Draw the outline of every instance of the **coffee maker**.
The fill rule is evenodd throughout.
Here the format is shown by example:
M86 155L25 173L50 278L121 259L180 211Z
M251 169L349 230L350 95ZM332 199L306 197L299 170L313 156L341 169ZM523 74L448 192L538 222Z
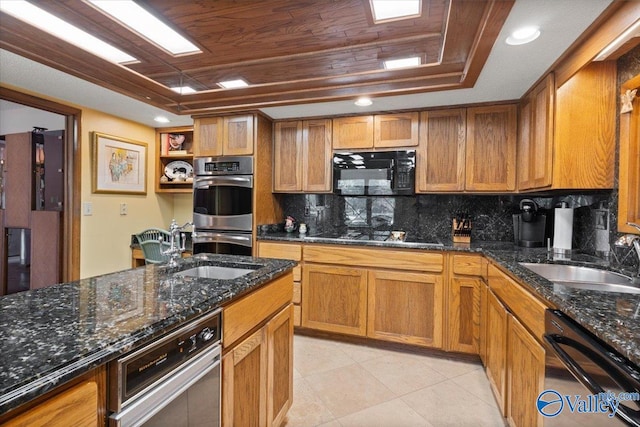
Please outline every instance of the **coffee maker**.
M546 215L539 212L537 203L530 199L523 199L520 203L520 213L513 215L513 221L515 244L524 247L543 247L544 243L546 227Z

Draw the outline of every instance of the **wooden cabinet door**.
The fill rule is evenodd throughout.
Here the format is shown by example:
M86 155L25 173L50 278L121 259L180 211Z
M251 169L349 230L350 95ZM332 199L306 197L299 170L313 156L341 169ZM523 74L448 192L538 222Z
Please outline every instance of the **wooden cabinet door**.
M482 279L472 277L452 276L449 282L448 298L447 331L447 350L474 354L478 354L479 345L480 323L480 289L484 285Z
M367 327L366 321L367 315L367 271L359 268L349 268L305 263L303 275L302 290L302 327L354 335L365 336Z
M487 333L488 303L489 291L488 286L483 282L480 287L480 318L479 341L479 347L478 352L482 363L486 368L487 362Z
M493 293L488 291L487 308L486 327L487 333L486 340L486 373L491 387L504 417L506 413L506 369L508 313L504 307Z
M274 171L273 192L296 192L302 190L302 175L301 164L303 154L302 151L302 121L289 121L287 122L277 122L275 125L274 148Z
M416 345L442 348L444 297L442 275L411 273L401 271L390 272L384 271L370 271L368 281L368 315L367 336L373 338L399 342Z
M513 105L498 105L492 106L467 108L466 182L465 189L469 191L515 191L516 177L515 173L516 161L517 123L517 107Z
M228 156L241 155L252 155L254 142L254 115L244 115L242 116L224 117L223 142L223 154Z
M527 190L545 188L551 186L552 180L553 147L554 99L555 90L553 73L550 73L527 97L520 109L520 130L518 150L518 190Z
M363 149L368 149L373 148L374 136L374 120L372 115L360 116L337 118L333 119L333 140L332 142L334 150Z
M583 68L556 90L554 140L553 189L611 189L614 185L616 130L616 61L594 61Z
M378 115L374 115L374 147L379 148L408 147L418 146L419 138L419 112L411 112L405 113Z
M640 224L640 98L636 97L633 102L633 110L620 115L620 154L619 187L618 231L626 233L638 233L638 230L631 226L627 225L628 222ZM633 79L633 84L629 83L628 89L636 89L640 84L640 74Z
M293 307L291 303L272 319L267 325L268 359L268 381L267 388L269 398L267 404L267 427L282 425L287 412L292 405L293 393Z
M94 381L87 381L73 387L49 399L29 410L7 421L4 427L66 427L71 425L85 427L95 427L100 425L98 417L99 411L98 394L98 384Z
M301 165L302 169L302 189L307 192L321 193L322 192L330 192L332 188L332 143L331 139L332 123L330 119L323 120L312 120L303 122L302 141L303 160Z
M416 172L417 192L464 191L466 131L466 109L451 109L447 110L422 112L420 119L420 143L417 155L417 168Z
M223 142L224 117L206 117L204 118L198 118L194 120L193 139L193 157L219 156L223 155Z
M33 165L32 136L31 132L26 132L22 133L6 135L6 158L4 180L5 196L6 202L4 226L8 228L30 228L30 213L34 206L32 187L32 175Z
M545 350L513 316L508 315L508 344L507 367L507 418L511 426L543 426L543 418L536 408L537 397L544 390L545 366Z
M262 328L235 347L223 357L222 366L222 426L229 427L238 427L242 426L253 427L257 426L262 427L267 425L267 362L268 358L265 328Z

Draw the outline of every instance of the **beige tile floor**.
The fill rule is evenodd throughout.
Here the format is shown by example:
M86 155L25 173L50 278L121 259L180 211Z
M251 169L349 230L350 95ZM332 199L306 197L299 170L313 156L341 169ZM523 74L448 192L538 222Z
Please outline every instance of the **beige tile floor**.
M484 372L479 362L449 358L444 355L424 355L349 343L321 338L296 335L294 339L294 403L287 416L285 427L338 426L379 427L432 426L476 426L501 427L505 425L497 407Z

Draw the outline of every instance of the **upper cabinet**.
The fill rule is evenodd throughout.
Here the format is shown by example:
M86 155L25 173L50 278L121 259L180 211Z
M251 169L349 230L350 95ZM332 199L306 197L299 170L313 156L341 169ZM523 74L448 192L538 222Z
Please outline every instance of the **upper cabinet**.
M194 156L198 157L215 156L222 156L253 155L254 131L254 115L250 115L196 118L194 121Z
M640 97L634 97L632 103L633 110L620 114L620 146L619 193L618 231L628 233L638 233L637 229L628 225L628 221L640 225ZM622 85L622 92L640 88L640 74Z
M466 108L422 112L420 118L420 147L417 153L416 192L455 192L464 190L466 133Z
M520 106L520 124L518 166L518 189L522 191L548 189L611 189L614 183L616 102L615 96L616 74L614 61L590 63L556 89L553 73L549 75L524 98Z
M515 166L516 161L517 125L517 105L496 105L495 106L473 107L467 109L465 190L475 192L509 192L515 190L516 184Z
M542 189L550 186L552 182L552 155L554 123L554 109L555 89L554 76L551 72L542 82L538 84L522 102L520 108L520 128L517 166L518 170L518 190Z
M328 119L279 122L275 123L274 150L274 173L273 192L298 192L302 191L315 193L330 192L332 184L331 179L332 158L331 153L331 137L332 121Z
M419 137L419 112L410 112L409 113L383 114L385 115L345 117L333 119L333 149L338 150L384 148L396 148L418 146Z
M157 144L156 181L155 190L158 193L188 193L192 192L193 179L193 128L189 127L177 127L173 128L160 128L156 130Z

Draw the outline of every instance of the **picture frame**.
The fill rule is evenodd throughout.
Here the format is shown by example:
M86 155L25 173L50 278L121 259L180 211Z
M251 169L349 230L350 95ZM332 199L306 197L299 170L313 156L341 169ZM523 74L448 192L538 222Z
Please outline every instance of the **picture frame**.
M147 195L147 144L125 138L105 134L98 132L93 132L92 193L101 193Z

